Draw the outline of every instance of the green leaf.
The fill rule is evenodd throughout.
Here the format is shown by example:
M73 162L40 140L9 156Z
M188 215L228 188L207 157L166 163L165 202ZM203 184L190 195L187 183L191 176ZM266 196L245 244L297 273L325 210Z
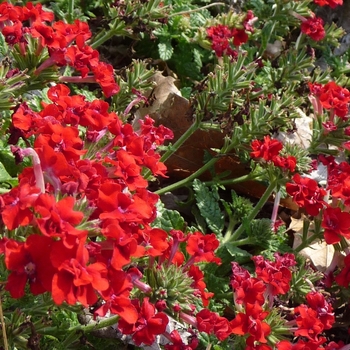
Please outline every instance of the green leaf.
M240 264L247 262L248 259L249 261L252 255L246 251L238 247L237 247L232 243L227 243L226 242L225 247L234 259L234 261L238 262Z
M165 208L163 203L159 201L157 204L157 218L153 221L152 226L153 227L161 228L162 229L168 232L173 229L179 230L183 230L185 225L185 221L184 220L178 211L174 210L170 210Z
M12 179L11 175L7 172L3 164L0 161L0 182L3 182L8 181Z
M162 42L158 44L158 50L160 58L165 61L168 60L172 57L173 53L173 47L172 47L170 42Z
M195 179L193 183L193 187L195 194L196 202L202 216L206 221L209 227L214 233L219 234L223 232L224 226L224 215L219 205L220 196L219 198L217 187L213 186L211 190L199 180Z

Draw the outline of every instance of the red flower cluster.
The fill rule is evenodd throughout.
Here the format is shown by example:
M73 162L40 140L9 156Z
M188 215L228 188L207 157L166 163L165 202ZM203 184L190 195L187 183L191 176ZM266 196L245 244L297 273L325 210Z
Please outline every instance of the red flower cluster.
M113 66L99 61L99 52L84 43L92 36L87 23L75 20L73 24L68 24L62 21L54 22L54 15L52 12L44 11L41 4L33 5L30 1L22 7L12 5L6 2L0 4L0 29L7 43L12 46L14 45L18 46L20 52L24 57L28 48L28 36L37 41L37 48L35 53L38 57L43 50L47 49L50 57L37 68L36 73L38 74L45 69L53 65L60 66L70 66L79 71L83 79L71 78L76 81L96 82L100 85L106 97L109 97L119 92L119 87L114 78ZM86 75L91 72L91 76ZM28 26L24 25L28 22Z
M343 0L314 0L314 3L320 6L329 6L334 9L335 7L343 5Z
M345 206L350 206L350 165L346 162L342 162L338 164L333 162L328 165L328 184L327 188L331 193L333 198L337 198L343 202Z
M344 261L344 265L340 273L335 277L335 282L336 280L337 284L346 288L349 288L350 280L350 254L349 254L345 257Z
M350 213L341 211L339 207L335 208L329 207L323 210L322 226L324 229L324 234L325 240L327 244L335 244L340 242L341 237L350 238Z
M327 206L327 203L323 200L327 192L323 188L319 187L317 182L315 180L305 177L301 177L300 174L295 174L292 179L294 183L286 183L286 189L287 193L292 197L294 202L298 204L300 207L305 209L308 214L313 216L317 216L323 207Z
M118 323L118 329L124 334L132 334L132 338L136 345L141 345L142 343L146 345L151 345L155 340L156 335L164 333L166 329L168 322L168 317L165 313L161 312L156 312L154 305L149 302L149 298L145 298L140 306L140 301L136 299L132 301L138 313L138 317L136 321L131 324L122 319Z
M335 319L332 306L327 302L322 294L314 291L307 294L306 298L309 306L303 304L293 309L296 316L296 321L298 329L294 332L296 336L302 336L307 338L311 341L318 342L319 340L318 336L320 335L323 330L331 329L332 326L335 321Z
M207 309L204 309L196 314L197 325L198 331L207 333L208 334L213 334L221 341L226 339L232 332L231 326L229 321L224 317L219 316L218 314L211 311Z
M133 274L121 270L131 262L131 256L162 254L168 247L166 231L153 232L149 225L155 219L158 196L146 190L148 184L141 174L143 168L149 168L153 174L164 175L165 166L159 162L160 156L156 148L172 136L172 132L164 127L155 127L152 120L148 117L142 122L140 131L136 133L129 124L123 125L116 114L108 111L109 106L106 102L98 100L89 102L81 95L71 96L68 88L62 84L49 88L48 96L52 103L44 105L42 111L36 113L23 103L12 116L10 141L16 144L20 137L29 145L33 141L33 148L22 149L16 146L11 147L19 162L27 155L33 156L33 167L27 167L19 177L19 185L0 197L0 211L3 229L14 230L23 226L32 227L26 232L37 232L28 236L24 243L10 238L2 246L6 266L10 272L6 288L15 299L23 296L25 286L28 282L33 295L51 291L54 300L58 305L65 301L70 304L80 303L85 306L92 305L100 298L105 302L97 314L102 315L109 311L119 315L127 322L135 324L140 316L139 311L130 298L130 292L133 287ZM98 235L103 238L97 242L90 241L88 237ZM100 153L88 151L95 144Z
M251 144L252 151L250 154L251 157L256 159L260 158L265 160L267 162L272 162L276 166L281 168L284 170L288 170L294 173L296 165L296 158L293 156L281 156L280 153L284 145L279 141L274 139L271 139L269 135L265 136L263 141L257 140L253 140Z
M221 57L224 55L235 57L237 57L237 52L231 45L237 47L247 42L248 40L248 36L247 32L253 32L254 28L253 29L252 24L255 20L253 12L249 10L243 22L243 29L234 28L230 28L227 26L221 24L207 28L207 35L211 42L212 42L211 46L215 53L217 57Z
M312 95L317 99L317 103L321 104L321 106L327 110L333 111L335 115L345 120L347 119L348 111L349 110L350 94L349 90L341 87L334 82L330 82L323 86L321 84L315 83L313 84L309 83L309 88ZM333 122L332 118L330 121Z
M325 36L325 31L323 26L324 24L323 20L318 17L314 16L306 19L302 21L301 26L301 31L312 39L316 41L318 41L322 40Z
M263 320L269 315L269 311L263 309L267 307L266 302L266 297L269 305L273 302L274 296L287 293L290 287L290 283L292 275L290 270L296 263L293 254L285 254L282 256L276 253L274 262L266 260L261 256L253 257L256 269L256 277L252 277L250 273L235 262L232 263L232 272L231 285L234 291L234 301L238 310L241 310L231 322L232 333L240 335L248 335L246 342L247 346L254 348L259 344L267 350L272 349L267 343L267 337L271 332L271 326Z

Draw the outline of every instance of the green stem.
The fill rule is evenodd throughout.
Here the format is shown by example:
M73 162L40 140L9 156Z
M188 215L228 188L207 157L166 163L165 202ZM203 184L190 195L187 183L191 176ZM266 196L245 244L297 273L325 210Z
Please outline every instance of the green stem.
M294 249L295 252L299 252L303 249L307 247L315 240L319 238L319 233L314 233L316 234L311 235L308 239L304 240L299 246Z
M170 158L183 144L194 132L200 128L201 123L199 118L196 118L195 122L191 125L179 139L172 145L170 147L162 156L159 161L164 163L164 162ZM151 175L151 171L149 169L144 173L144 178L147 179ZM166 193L162 191L164 189L161 189L162 193Z
M160 160L163 163L171 157L193 133L200 128L201 123L200 120L195 119L195 121L175 143L163 154Z
M206 171L210 169L219 159L220 158L213 158L208 162L206 164L191 175L182 180L168 186L162 188L155 192L156 194L161 195L179 188L186 186Z
M220 158L220 156L224 155L229 152L237 146L237 142L235 142L231 141L231 144L225 145L220 151L217 157L215 157L210 160L203 166L195 172L186 178L175 183L160 189L154 193L161 195L179 188L186 186L205 172L215 165L215 164ZM173 150L176 146L178 142L176 142L172 148ZM191 135L190 131L189 133L189 137ZM233 180L230 180L231 184ZM172 151L170 155L173 153ZM162 157L161 160L163 159Z
M201 10L206 9L210 7L217 6L225 6L226 4L222 2L216 2L202 7L190 10L183 11L175 13L168 15L168 18L178 15L188 14L201 11Z
M69 334L68 333L81 331L85 333L87 333L103 328L115 325L118 321L120 317L117 315L86 325L78 325L65 330L64 331L65 334ZM46 335L52 335L56 336L57 334L60 330L56 327L45 327L45 328L38 330L38 333Z
M73 22L74 15L73 17L74 9L75 1L73 0L68 0L68 22L71 23Z
M240 240L234 242L234 246L240 246L250 244L252 243L250 237L245 237L247 238L244 238Z
M251 222L256 216L268 200L271 195L275 189L276 187L276 182L274 181L270 183L270 184L254 208L250 213L245 220L247 222ZM237 229L236 231L231 234L230 232L227 232L224 237L223 241L224 245L225 243L237 241L237 240L241 235L244 231L244 226L242 223Z
M260 176L260 174L256 174L250 173L249 174L241 176L241 177L230 179L220 180L216 180L204 182L204 183L206 186L217 185L223 185L223 186L236 184L238 183L247 181L252 180Z

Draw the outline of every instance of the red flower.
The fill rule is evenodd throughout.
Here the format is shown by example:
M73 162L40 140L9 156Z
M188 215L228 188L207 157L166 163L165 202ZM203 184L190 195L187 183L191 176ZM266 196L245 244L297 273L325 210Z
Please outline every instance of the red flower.
M97 66L92 69L95 78L97 83L101 86L104 94L107 98L112 96L118 93L120 89L119 85L115 82L113 66L112 65L101 62L99 62Z
M323 323L319 319L316 311L302 304L298 307L294 308L294 311L297 316L296 321L298 328L295 332L295 336L303 336L314 341L318 341L318 335L323 331L324 327Z
M188 276L192 278L194 281L191 285L191 287L200 291L201 299L202 297L202 302L204 307L207 307L209 303L209 299L213 297L214 293L204 291L206 290L206 284L204 281L204 274L197 265L191 265L189 270L188 272Z
M0 210L3 223L4 223L9 230L12 230L20 226L24 226L29 225L33 218L33 214L30 209L33 205L37 199L40 193L40 189L34 186L31 186L27 183L20 184L20 185L11 189L11 191L1 196L1 205Z
M19 298L24 296L26 283L29 282L31 292L35 295L43 293L47 291L51 291L51 283L55 270L51 264L50 257L51 245L53 242L50 238L33 234L31 234L24 243L13 240L8 240L5 245L5 262L7 269L11 271L5 289L8 290L13 298Z
M348 288L350 283L350 254L346 256L344 260L344 265L340 273L335 277L335 282L336 280L337 284L346 288Z
M94 315L97 316L104 317L109 310L112 314L116 314L123 318L126 322L131 323L135 323L138 318L138 312L135 307L132 303L129 297L130 292L133 287L130 276L123 271L116 271L112 269L109 269L108 274L109 283L109 287L106 291L102 291L100 293L105 301L103 305L94 312Z
M249 337L247 339L247 345L253 345L255 341L263 343L268 343L266 338L271 332L271 327L267 323L263 321L268 314L268 312L264 312L259 304L246 304L246 313L238 313L235 318L231 321L232 333L239 335L244 335L249 334Z
M87 235L87 231L79 230L74 227L82 221L84 214L81 212L74 210L75 199L72 197L66 197L57 202L56 201L54 196L47 194L41 194L35 204L35 212L41 216L37 221L38 226L42 234L51 237L61 237L65 243L69 246L69 244L66 240L68 239L67 235L72 235L81 238L85 237Z
M350 238L350 213L346 212L342 212L340 208L335 208L329 207L324 210L323 213L322 227L325 229L324 234L325 240L327 244L334 244L340 242L341 236L343 236L346 238Z
M316 41L318 41L322 40L325 36L325 31L323 25L324 23L322 19L317 17L310 17L303 21L301 25L301 31L307 35L312 39Z
M322 87L321 92L319 98L321 103L324 108L329 109L333 109L335 114L343 119L348 113L348 108L350 100L350 94L349 90L338 85L332 81Z
M335 7L343 5L343 0L314 0L314 3L320 6L330 6L331 8L335 8Z
M188 340L188 344L185 344L182 340L181 336L177 330L173 330L170 334L170 337L172 344L168 344L164 346L165 350L192 350L196 349L199 343L198 339L196 337L192 337L192 338Z
M250 279L243 280L240 285L234 288L234 297L235 303L240 304L248 304L246 303L254 304L256 301L259 305L263 305L265 302L265 298L264 293L266 290L266 286L263 281L256 278L248 278Z
M195 232L189 236L186 247L186 252L194 258L194 262L211 262L220 264L222 259L215 257L214 252L219 246L219 242L214 233L209 235L205 235L199 232Z
M266 260L261 256L253 256L253 260L255 264L257 277L263 281L268 284L268 291L274 296L280 294L285 294L289 291L292 274L289 268L295 264L295 259L291 260L290 254L286 254L286 258L280 256L276 253L276 261L274 262Z
M301 177L300 174L295 174L292 179L293 179L294 183L286 183L286 190L289 195L293 197L293 201L297 203L300 207L304 208L309 215L316 216L323 207L327 205L323 199L327 192L322 188L320 188L315 180L305 177Z
M266 161L270 161L274 160L276 156L278 156L283 147L282 143L280 141L273 139L271 139L269 135L268 135L264 137L264 141L257 140L253 140L251 146L251 147L253 151L249 154L253 158L262 158Z
M308 304L311 308L317 312L317 315L320 320L323 324L324 325L324 329L331 329L335 321L332 305L327 302L322 294L318 292L314 291L307 293L306 297Z
M167 325L169 321L167 316L165 313L161 312L156 313L155 306L149 302L149 298L145 297L141 306L139 300L132 300L132 302L136 308L139 313L139 317L135 323L127 323L124 319L120 319L118 323L118 329L124 334L132 334L132 338L136 345L140 346L142 343L146 345L151 345L155 340L156 336L165 332Z
M98 298L95 291L103 291L109 288L108 280L106 279L107 271L106 265L102 263L97 263L86 265L85 259L79 259L80 261L73 259L66 260L58 267L58 271L54 276L52 280L52 297L55 303L61 305L65 300L69 305L74 305L79 302L86 307L97 302Z
M2 29L2 34L4 35L6 43L10 45L13 45L19 42L24 40L23 37L23 31L22 24L21 22L17 22L11 26L7 26Z

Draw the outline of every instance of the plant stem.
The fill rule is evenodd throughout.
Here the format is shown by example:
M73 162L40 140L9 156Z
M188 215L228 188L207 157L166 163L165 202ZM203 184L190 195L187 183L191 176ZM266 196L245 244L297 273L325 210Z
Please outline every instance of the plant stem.
M207 170L211 168L218 160L220 158L213 158L208 162L206 164L191 175L182 180L179 181L175 183L160 189L154 193L161 195L187 185L202 174Z
M168 18L178 15L188 14L200 11L204 9L209 8L215 6L225 6L226 4L222 2L217 2L196 9L183 11L175 13L169 15Z
M189 127L181 137L172 145L170 147L162 156L160 160L160 162L164 162L172 156L182 145L194 132L200 128L201 123L199 118L196 118L196 119L193 124ZM151 175L151 171L149 170L148 169L144 175L145 180L146 179ZM164 188L158 191L162 191L160 192L165 193L169 190L163 192ZM155 192L159 195L161 193Z
M85 333L87 333L103 328L115 325L118 321L120 317L121 316L115 315L114 316L95 322L93 322L87 325L81 325L75 326L65 330L65 334L69 334L68 333L81 331ZM37 331L39 332L37 333L44 334L48 334L57 335L58 328L56 327L46 327Z
M227 185L236 184L242 182L255 179L255 178L259 177L260 174L256 174L250 173L249 174L241 176L241 177L231 179L219 180L214 180L205 182L203 183L207 186L216 185L223 185L223 186Z
M276 187L276 182L274 181L270 183L270 184L258 202L250 213L245 220L246 222L250 222L254 219L261 209L265 204L275 189ZM225 244L229 242L233 242L237 240L241 235L244 231L244 227L243 222L237 229L236 231L231 234L230 232L227 232L223 240L224 245Z
M312 242L318 238L319 238L319 233L314 233L316 234L311 235L308 239L304 240L298 247L294 248L294 252L299 252L303 249L309 246Z
M171 147L171 148L166 151L162 156L160 160L163 163L173 155L182 145L195 131L199 129L201 124L200 120L195 119L195 121L175 143Z
M2 302L2 294L0 297L0 319L2 331L3 338L4 350L9 350L9 348L6 331L6 326L3 313Z
M247 238L244 238L240 240L234 242L234 245L237 246L247 245L247 244L251 243L251 241L250 237L245 237Z
M71 23L73 22L73 18L74 8L75 1L73 0L68 0L68 22Z

